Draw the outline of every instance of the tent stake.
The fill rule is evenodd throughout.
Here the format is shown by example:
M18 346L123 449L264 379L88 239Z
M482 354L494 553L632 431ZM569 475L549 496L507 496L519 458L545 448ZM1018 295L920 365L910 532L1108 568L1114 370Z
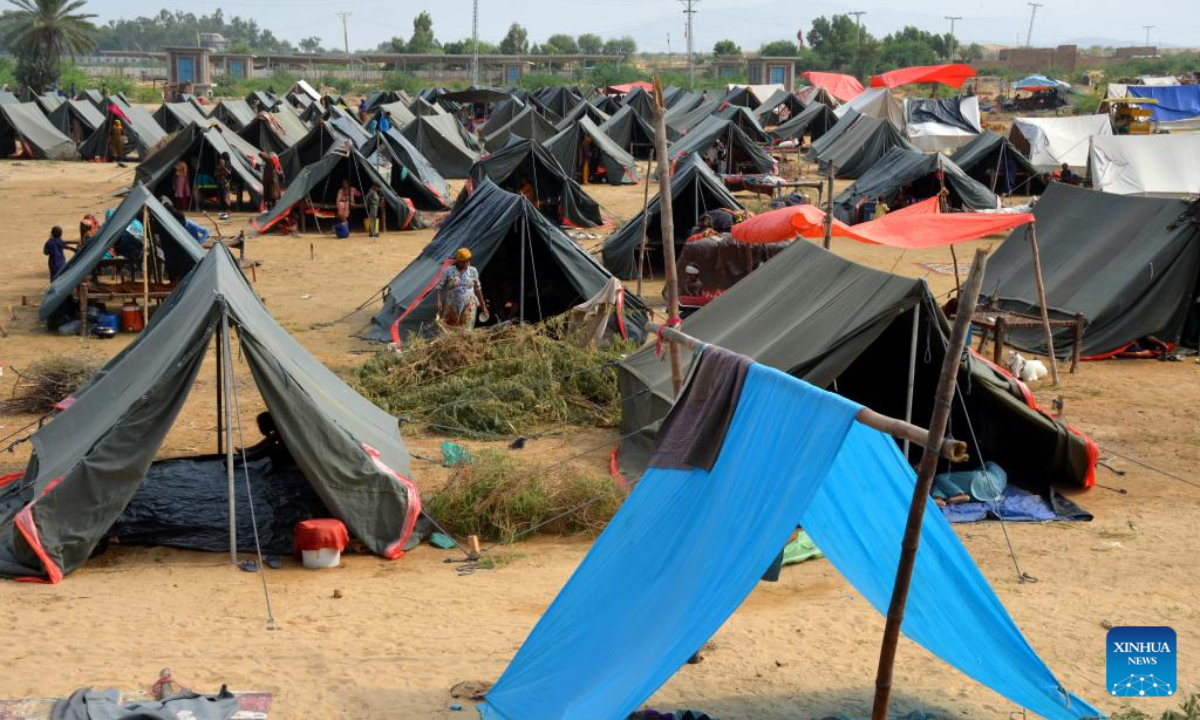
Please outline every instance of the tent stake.
M913 318L910 347L910 354L906 394L905 422L912 423L912 417L917 357L920 311L922 303L918 302L913 309ZM903 442L903 451L906 461L908 461L910 446L910 440L906 439Z
M859 422L889 435L899 440L906 440L924 447L931 446L931 432L900 419L890 417L864 407L857 413L856 418ZM661 334L669 347L678 344L692 351L709 344L682 332L651 321L645 324L644 329L647 334ZM957 463L965 462L970 459L966 442L944 437L939 442L934 443L939 455Z
M674 242L673 204L670 188L671 175L666 140L665 106L662 93L661 80L656 76L654 80L654 113L656 125L655 150L658 165L661 230L665 270L668 327L680 324L677 273ZM675 344L670 343L668 349L674 395L678 397L682 384L683 378L680 354Z
M1052 380L1055 387L1059 387L1060 381L1049 318L1038 244L1037 240L1035 223L1031 222L1028 226L1028 235L1031 246L1037 291L1045 337Z
M221 322L223 377L224 382L225 442L228 488L229 520L230 551L231 563L237 564L236 500L235 491L234 447L232 408L232 379L231 340L229 332L227 307L222 307L222 324Z
M646 259L647 245L647 238L649 190L652 176L652 163L655 158L655 151L653 148L647 160L645 177L643 178L644 186L644 197L641 228L641 239L638 270L637 294L641 298L643 289L643 276Z
M965 296L960 296L955 321L940 373L925 451L922 455L902 542L900 557L882 639L871 720L887 720L897 647L918 550L923 521L939 460L938 453L928 451L943 445L967 335L977 302L986 264L986 251L977 249L965 289Z

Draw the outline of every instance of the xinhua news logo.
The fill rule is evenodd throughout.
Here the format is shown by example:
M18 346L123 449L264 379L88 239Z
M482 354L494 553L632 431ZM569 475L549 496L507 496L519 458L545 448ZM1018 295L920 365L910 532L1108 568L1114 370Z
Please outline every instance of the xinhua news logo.
M1113 627L1107 633L1107 684L1110 695L1118 697L1172 697L1177 691L1177 640L1175 631L1168 627Z

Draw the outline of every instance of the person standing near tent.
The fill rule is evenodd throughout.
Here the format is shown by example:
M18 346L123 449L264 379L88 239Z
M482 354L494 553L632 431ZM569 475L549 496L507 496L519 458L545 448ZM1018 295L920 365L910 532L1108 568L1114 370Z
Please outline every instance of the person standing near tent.
M45 241L43 251L47 258L50 281L54 280L66 265L65 251L69 249L62 237L63 232L61 226L54 226L51 231L50 238Z
M472 254L468 248L461 247L454 254L454 263L443 270L437 285L435 299L437 315L447 327L466 330L472 330L475 324L477 310L481 308L484 315L489 313L482 291L478 270L471 265Z
M387 133L392 127L390 112L384 110L381 115L378 124L377 129L379 133Z
M189 176L189 169L186 161L181 159L174 164L173 189L173 196L175 208L182 212L189 209L191 200L191 184Z
M353 207L355 195L360 195L359 191L351 186L349 179L344 179L337 193L335 204L336 206L337 220L339 224L349 225L351 209Z
M222 153L213 172L218 191L218 197L221 212L218 219L229 220L230 205L229 201L232 172L230 165L230 157L228 153Z
M110 159L115 162L119 161L125 156L125 143L124 126L119 118L114 118L110 126L108 142L109 146Z
M375 238L379 237L379 218L382 201L382 194L378 185L373 184L365 197L365 207L367 216L368 232L369 237Z
M262 163L263 206L265 210L271 210L281 196L282 173L279 166L277 156L262 151L259 156Z

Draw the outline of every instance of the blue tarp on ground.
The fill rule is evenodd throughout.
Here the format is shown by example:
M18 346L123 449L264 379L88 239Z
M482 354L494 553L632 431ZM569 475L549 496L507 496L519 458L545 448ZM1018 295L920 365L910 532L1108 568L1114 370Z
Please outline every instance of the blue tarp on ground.
M757 363L750 368L717 461L711 471L650 468L518 652L479 710L486 720L621 719L639 707L682 666L743 602L800 523L839 570L877 609L887 607L899 553L899 545L915 479L892 439L853 420L859 406ZM1099 712L1077 697L1065 695L1056 679L1023 637L937 508L930 502L904 629L906 634L952 664L1009 699L1052 720L1100 716Z
M1152 120L1156 122L1170 122L1191 119L1200 116L1200 85L1155 86L1128 85L1127 90L1128 96L1158 100L1157 105L1152 105Z

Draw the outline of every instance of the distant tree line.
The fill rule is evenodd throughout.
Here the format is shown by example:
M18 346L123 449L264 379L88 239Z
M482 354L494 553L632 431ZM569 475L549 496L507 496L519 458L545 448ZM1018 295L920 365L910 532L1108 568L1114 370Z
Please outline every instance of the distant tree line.
M479 39L478 52L484 55L573 55L577 54L621 56L635 54L638 50L636 41L629 36L604 39L595 34L587 33L576 36L561 33L552 35L541 43L531 42L527 30L518 23L513 23L498 44ZM422 12L413 19L413 32L409 38L395 37L378 45L381 52L466 55L473 53L474 44L471 38L442 42L434 35L432 17L426 12Z

